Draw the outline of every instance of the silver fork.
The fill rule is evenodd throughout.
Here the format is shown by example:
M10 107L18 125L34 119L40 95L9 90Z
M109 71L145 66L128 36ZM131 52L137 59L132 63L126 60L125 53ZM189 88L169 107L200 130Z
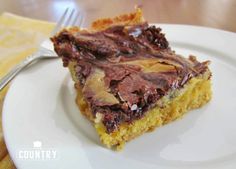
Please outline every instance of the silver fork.
M57 54L54 52L52 43L49 39L45 39L40 45L40 46L36 52L29 56L11 70L1 79L0 80L0 91L16 76L19 72L31 63L35 61L37 61L41 59L54 58L58 58ZM71 9L67 8L60 19L55 27L51 33L50 37L51 36L54 36L62 27L75 26L73 25L81 26L83 22L83 14L80 12L76 12L75 9L69 10Z

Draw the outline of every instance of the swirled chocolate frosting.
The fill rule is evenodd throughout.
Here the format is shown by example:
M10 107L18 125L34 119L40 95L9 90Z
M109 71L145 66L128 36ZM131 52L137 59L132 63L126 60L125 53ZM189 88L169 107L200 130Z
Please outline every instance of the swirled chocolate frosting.
M190 56L188 59L176 54L171 49L168 42L165 37L160 28L143 23L143 24L131 26L114 26L98 32L93 32L84 30L76 31L63 30L59 34L52 38L56 52L62 58L64 66L68 66L68 64L73 63L79 85L82 89L83 95L90 107L95 118L96 113L101 113L103 117L102 121L106 128L108 133L110 133L117 129L121 123L125 122L129 123L140 118L151 108L156 105L157 101L169 92L180 88L193 77L203 73L208 69L208 61L199 63L194 56Z

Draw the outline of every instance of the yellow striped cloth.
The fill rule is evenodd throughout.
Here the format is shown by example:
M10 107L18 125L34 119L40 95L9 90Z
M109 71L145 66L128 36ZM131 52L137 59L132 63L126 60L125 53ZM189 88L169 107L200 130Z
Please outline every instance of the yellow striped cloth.
M12 14L8 13L3 13L0 17L0 74L0 78L4 76L12 67L18 63L23 59L34 52L42 41L43 40L48 37L50 33L54 26L53 23L26 18ZM0 169L11 169L15 167L7 151L3 136L2 125L2 107L5 95L7 91L7 87L2 91L0 93Z

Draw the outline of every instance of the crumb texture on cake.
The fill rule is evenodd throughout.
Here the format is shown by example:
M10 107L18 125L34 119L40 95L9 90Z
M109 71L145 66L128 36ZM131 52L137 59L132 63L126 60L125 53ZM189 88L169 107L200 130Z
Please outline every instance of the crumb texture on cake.
M130 124L122 124L117 131L110 134L107 133L103 123L99 122L100 123L94 123L96 129L99 135L101 140L107 147L111 148L113 147L117 149L122 149L124 144L128 141L148 131L152 131L155 128L163 125L168 123L181 117L188 111L193 109L198 108L207 103L211 98L212 93L211 90L211 83L208 78L210 73L206 73L205 77L197 77L192 79L187 83L182 91L178 91L178 96L173 99L167 99L163 107L157 106L149 110L143 118L135 121ZM90 110L89 110L88 106L84 100L82 95L79 91L77 98L77 103L81 111L87 116L88 116Z

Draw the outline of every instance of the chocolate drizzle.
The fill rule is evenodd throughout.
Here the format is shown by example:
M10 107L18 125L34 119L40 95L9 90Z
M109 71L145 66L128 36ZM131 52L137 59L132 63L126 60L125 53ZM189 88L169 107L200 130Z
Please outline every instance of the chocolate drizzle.
M64 30L52 39L56 51L60 57L62 57L64 66L68 66L70 62L75 62L74 70L82 88L83 94L89 105L95 117L98 112L104 115L102 121L106 128L109 134L118 128L120 123L125 122L129 123L136 119L141 118L147 110L154 106L159 99L173 89L181 88L189 79L202 73L207 70L208 61L202 63L198 62L194 56L190 56L190 58L186 59L176 54L170 49L169 44L160 28L143 23L143 24L131 26L114 26L100 32L74 31Z

